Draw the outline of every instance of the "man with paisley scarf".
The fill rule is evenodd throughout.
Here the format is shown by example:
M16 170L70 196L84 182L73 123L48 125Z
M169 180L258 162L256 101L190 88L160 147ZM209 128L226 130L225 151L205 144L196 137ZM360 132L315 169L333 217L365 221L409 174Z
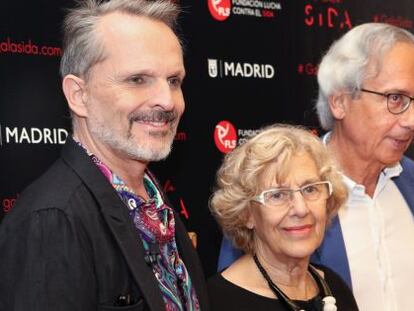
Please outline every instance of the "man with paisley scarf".
M73 311L88 310L208 310L203 273L196 253L180 220L147 167L150 162L164 159L169 153L184 106L181 85L185 75L182 48L174 29L178 8L168 1L124 0L84 0L69 12L64 21L64 51L61 63L62 86L72 117L73 134L64 145L61 156L48 171L22 193L12 212L5 218L0 229L0 310L68 310Z

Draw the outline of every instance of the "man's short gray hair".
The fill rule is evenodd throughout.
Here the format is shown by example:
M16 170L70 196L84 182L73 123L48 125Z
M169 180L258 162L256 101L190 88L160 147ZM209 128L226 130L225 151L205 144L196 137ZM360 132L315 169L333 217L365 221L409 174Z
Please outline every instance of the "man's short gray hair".
M64 77L69 74L73 74L80 77L86 77L89 70L93 65L101 61L104 56L104 50L102 44L96 35L96 25L101 17L114 12L119 12L137 16L147 17L165 23L175 32L176 20L179 13L179 8L171 2L166 0L153 1L143 0L80 0L75 8L71 9L64 20L63 29L63 55L61 60L60 69L61 76Z
M334 120L329 105L329 97L340 92L353 94L361 88L364 81L375 76L379 73L384 55L388 51L398 43L403 42L414 45L414 36L410 32L392 25L380 23L367 23L357 26L348 32L338 40L333 43L319 65L318 76L319 91L316 108L320 123L323 129L328 130L332 130L334 125ZM373 66L374 72L368 70L368 66Z

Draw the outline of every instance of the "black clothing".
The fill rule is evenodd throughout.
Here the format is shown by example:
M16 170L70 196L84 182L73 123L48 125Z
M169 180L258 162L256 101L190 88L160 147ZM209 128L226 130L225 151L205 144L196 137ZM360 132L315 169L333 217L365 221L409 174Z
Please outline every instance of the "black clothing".
M147 310L165 311L165 304L157 281L150 266L145 262L143 246L125 205L113 187L86 153L69 136L60 157L48 171L21 194L14 208L4 219L0 227L0 311L71 311L126 310L130 311ZM186 266L197 294L202 311L208 311L207 294L199 260L179 216L175 215L176 227L176 241L180 255ZM124 301L128 301L128 306L120 306Z
M227 311L231 310L244 311L286 311L285 307L275 298L270 298L259 295L235 285L222 277L221 274L216 274L208 280L207 285L209 294L211 311ZM323 266L313 265L324 272L324 278L336 300L336 305L339 311L358 311L358 307L350 290L341 278L330 269ZM317 310L313 306L318 304L319 297L316 297L306 302L299 302L297 303L307 311Z

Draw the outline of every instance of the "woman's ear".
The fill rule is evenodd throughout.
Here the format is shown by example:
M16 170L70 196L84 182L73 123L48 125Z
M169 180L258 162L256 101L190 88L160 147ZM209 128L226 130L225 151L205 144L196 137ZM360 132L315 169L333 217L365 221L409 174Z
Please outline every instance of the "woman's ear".
M253 230L255 226L255 223L254 218L251 212L249 211L248 211L246 216L246 220L245 225L248 229Z
M68 103L69 107L73 113L79 117L87 117L88 113L86 106L87 98L86 85L84 80L74 75L70 74L65 76L62 82L62 89Z

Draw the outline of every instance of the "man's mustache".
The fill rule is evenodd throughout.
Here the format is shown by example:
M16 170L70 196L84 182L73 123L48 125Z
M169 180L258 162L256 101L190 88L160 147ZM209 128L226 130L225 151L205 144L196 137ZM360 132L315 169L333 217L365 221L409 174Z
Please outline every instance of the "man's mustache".
M135 113L130 116L130 122L162 122L171 122L177 119L178 115L176 111L152 110L154 111L139 112Z

